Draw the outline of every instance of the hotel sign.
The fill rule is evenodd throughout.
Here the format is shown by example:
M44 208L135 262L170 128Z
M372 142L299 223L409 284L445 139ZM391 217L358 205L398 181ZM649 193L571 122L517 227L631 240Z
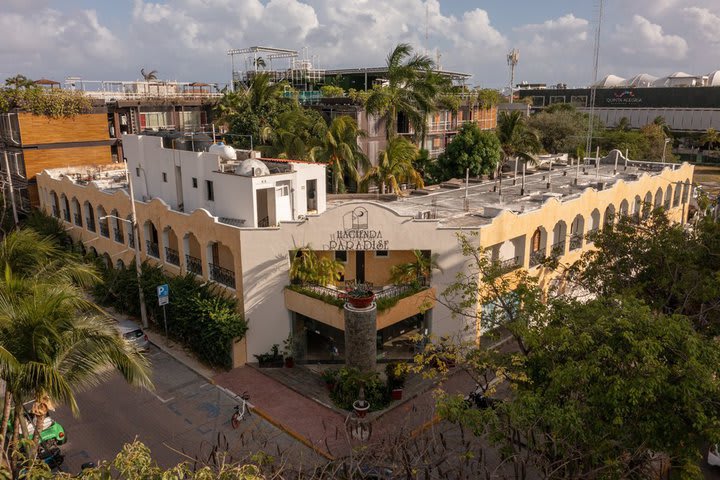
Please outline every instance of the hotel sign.
M605 98L605 101L610 104L635 104L642 103L642 98L636 97L634 91L630 90L624 90L619 92L615 92L612 97Z
M345 250L358 251L389 250L389 241L384 239L381 230L370 229L368 223L368 211L363 207L357 207L353 211L346 213L343 217L343 228L331 234L327 249L341 251Z

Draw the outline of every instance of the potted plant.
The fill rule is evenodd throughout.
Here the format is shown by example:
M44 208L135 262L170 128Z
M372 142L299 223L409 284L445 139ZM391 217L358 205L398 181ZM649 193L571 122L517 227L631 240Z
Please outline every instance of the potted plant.
M355 413L358 418L362 418L366 415L370 408L370 403L365 399L364 390L363 386L361 385L359 390L358 399L354 401L352 405Z
M321 378L325 384L326 388L331 392L334 390L337 380L338 374L336 370L332 369L326 369L321 372Z
M385 370L387 381L387 385L392 400L401 400L407 375L407 371L402 366L402 365L396 362L387 363Z
M283 358L279 351L279 344L274 344L271 348L270 352L263 353L258 355L254 355L258 362L260 368L279 368L283 366Z
M370 285L363 283L358 283L347 290L345 297L348 303L350 303L353 307L358 309L367 308L371 305L375 297L375 295Z
M294 336L290 333L283 343L283 348L284 364L286 368L294 368L294 357L296 352Z

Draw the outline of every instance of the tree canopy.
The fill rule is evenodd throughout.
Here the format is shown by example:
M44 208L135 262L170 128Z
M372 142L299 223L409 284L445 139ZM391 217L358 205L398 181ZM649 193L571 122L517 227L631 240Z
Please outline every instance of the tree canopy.
M474 123L466 123L448 145L445 150L438 158L435 167L438 172L436 176L442 181L451 178L465 177L466 169L469 169L471 175L477 176L493 172L502 158L502 152L499 140L493 131L483 131Z

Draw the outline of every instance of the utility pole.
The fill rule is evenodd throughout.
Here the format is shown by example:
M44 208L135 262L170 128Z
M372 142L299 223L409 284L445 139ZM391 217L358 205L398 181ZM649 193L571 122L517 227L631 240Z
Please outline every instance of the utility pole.
M127 171L129 191L131 203L132 219L131 226L134 238L135 260L136 271L140 304L141 317L143 328L148 328L149 324L148 322L147 311L141 280L142 274L141 259L139 243L140 242L139 227L137 222L137 218L133 186L132 175L127 166L127 159L124 157L126 173Z
M513 102L513 98L514 72L515 68L518 63L519 59L519 50L513 48L507 56L507 62L510 67L510 98L509 103L512 104Z
M590 155L594 125L594 115L596 96L597 82L599 62L599 57L601 30L603 12L604 0L599 0L597 22L597 26L595 34L594 50L593 73L593 82L590 91L590 107L588 123L588 133L585 152L586 156Z

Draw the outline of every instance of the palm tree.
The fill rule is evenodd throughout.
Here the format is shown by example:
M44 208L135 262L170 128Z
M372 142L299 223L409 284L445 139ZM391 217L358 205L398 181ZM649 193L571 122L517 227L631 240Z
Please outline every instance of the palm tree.
M145 81L156 81L158 72L157 70L150 70L152 71L146 73L144 68L141 68L140 72Z
M143 355L120 336L111 320L99 316L89 308L83 290L71 284L46 283L44 278L33 281L26 280L25 294L0 289L0 342L16 361L13 369L3 369L4 379L14 398L16 410L21 408L25 400L34 400L33 412L36 420L33 437L34 453L40 440L44 418L56 402L68 405L75 415L79 411L75 396L76 390L96 385L109 377L114 368L132 385L150 388L149 367ZM11 273L5 277L12 279Z
M260 147L264 155L273 158L304 160L308 158L315 143L324 136L327 129L327 125L320 115L311 115L302 109L297 108L280 114L277 119L278 126L274 128L267 126L262 130L262 139L270 144L266 146Z
M414 54L411 45L404 43L397 45L387 57L387 85L373 88L366 102L366 108L369 113L381 115L385 119L388 141L397 134L397 119L399 113L403 113L408 119L411 125L419 132L423 132L427 113L433 111L435 98L439 89L438 83L430 71L436 66L433 61L426 55Z
M253 60L253 63L257 71L258 68L264 69L266 67L266 63L264 59L261 57L257 57L257 58Z
M367 134L363 130L359 129L355 120L348 116L343 115L334 118L319 145L310 150L310 159L317 162L325 162L330 168L332 179L332 190L334 194L345 190L345 178L348 177L358 184L361 179L361 172L369 170L370 162L360 149L357 141L358 137L363 137Z
M502 174L502 167L505 161L515 157L519 158L526 164L536 164L537 160L534 154L540 151L541 145L539 134L534 130L528 127L524 115L519 111L514 111L510 112L504 111L499 114L496 132L502 148L505 157L504 161L498 164L498 174L501 182Z
M386 193L386 185L389 185L393 192L399 195L401 194L400 183L408 182L414 183L421 189L424 185L421 175L414 169L413 162L417 157L419 153L417 147L402 137L395 137L390 140L386 149L379 154L378 165L371 168L364 177L363 182L366 185L368 181L375 181L380 187L380 193Z
M720 143L720 132L713 128L709 128L701 138L702 145L707 144L709 150L713 150L715 145Z
M413 250L414 258L411 262L394 265L391 269L391 281L396 284L416 284L420 285L430 278L433 269L440 270L437 262L438 254L428 255L419 250Z
M344 271L344 264L334 258L323 256L322 258L308 245L294 249L291 253L291 267L289 273L291 281L301 283L326 286L340 280L341 276Z
M38 86L32 80L25 76L20 74L18 74L13 77L10 77L5 80L5 85L8 87L12 87L14 90L34 88Z

